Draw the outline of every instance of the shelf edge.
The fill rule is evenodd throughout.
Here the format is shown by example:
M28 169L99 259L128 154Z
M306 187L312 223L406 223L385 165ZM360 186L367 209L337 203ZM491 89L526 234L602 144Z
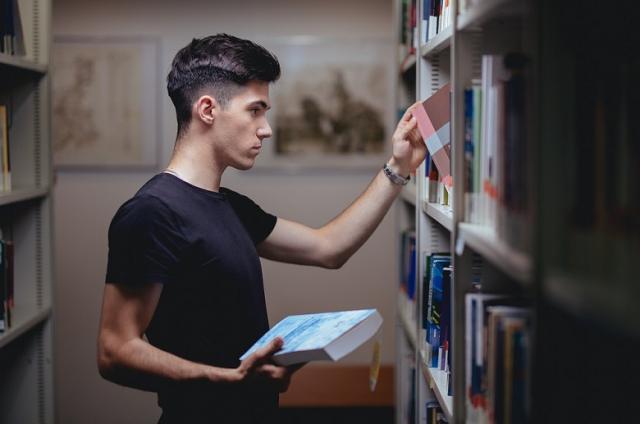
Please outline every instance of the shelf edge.
M49 306L38 312L33 316L17 326L10 329L1 335L0 336L0 349L7 345L21 336L38 325L50 317L52 308Z
M433 369L427 366L425 359L425 351L420 351L420 363L424 377L434 393L449 423L454 423L452 411L453 403L453 396L449 396L444 393L439 383L440 380L433 375ZM452 404L447 403L448 398Z

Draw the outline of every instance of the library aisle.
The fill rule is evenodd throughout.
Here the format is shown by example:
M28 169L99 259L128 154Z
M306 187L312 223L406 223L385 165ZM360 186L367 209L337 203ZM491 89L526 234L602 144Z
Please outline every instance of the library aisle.
M638 86L631 75L640 75L640 65L627 41L635 16L629 1L619 5L617 23L606 23L596 9L575 1L564 2L515 0L396 0L398 114L417 101L421 102L414 114L430 154L398 201L399 275L396 399L398 423L498 423L635 422L633 391L623 387L622 380L640 378L636 357L640 351L640 314L636 305L640 292L633 266L640 256L640 152L638 123L631 118L638 110Z

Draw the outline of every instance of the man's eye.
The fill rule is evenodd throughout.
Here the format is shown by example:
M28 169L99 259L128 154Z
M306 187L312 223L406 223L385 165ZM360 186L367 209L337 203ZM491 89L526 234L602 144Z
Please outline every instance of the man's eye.
M252 115L257 116L260 110L258 109L252 109L251 111Z

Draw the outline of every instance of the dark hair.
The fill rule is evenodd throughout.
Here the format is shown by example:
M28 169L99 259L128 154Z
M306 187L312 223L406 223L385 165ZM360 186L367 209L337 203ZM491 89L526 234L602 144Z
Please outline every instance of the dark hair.
M190 43L179 51L174 58L170 71L167 77L167 90L176 110L178 126L178 136L184 133L187 129L191 119L191 107L203 89L212 89L217 102L224 108L239 88L252 81L273 82L280 77L280 66L276 57L264 48L248 40L241 39L227 34L217 34L199 39L194 38Z

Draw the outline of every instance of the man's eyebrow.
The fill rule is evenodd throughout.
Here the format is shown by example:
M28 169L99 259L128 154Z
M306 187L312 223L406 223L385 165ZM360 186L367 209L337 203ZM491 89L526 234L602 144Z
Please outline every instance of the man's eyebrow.
M261 100L259 100L257 101L252 102L248 105L251 107L252 106L259 106L264 109L268 110L272 107L265 102Z

